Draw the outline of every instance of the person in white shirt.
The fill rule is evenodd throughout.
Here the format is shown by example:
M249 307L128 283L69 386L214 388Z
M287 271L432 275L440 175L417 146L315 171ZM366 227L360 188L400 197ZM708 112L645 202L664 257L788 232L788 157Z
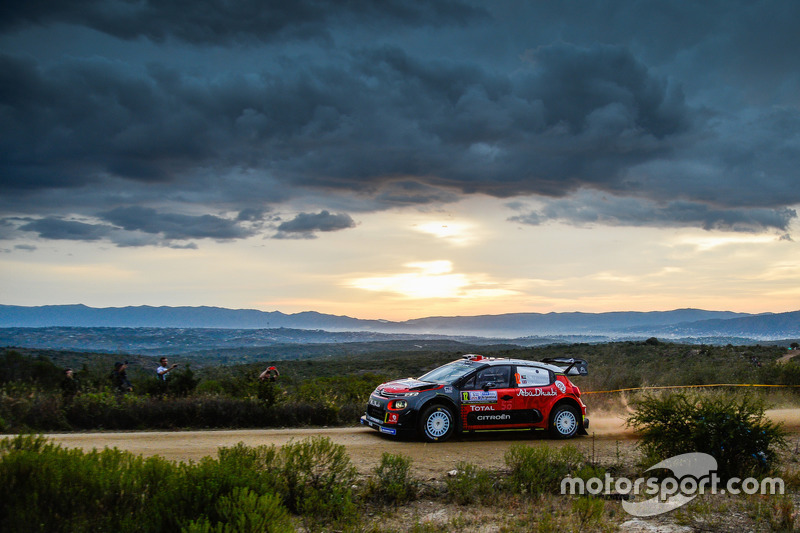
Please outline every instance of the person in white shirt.
M166 357L162 357L160 360L160 365L157 369L157 378L165 382L167 378L167 374L178 366L177 362L170 366Z

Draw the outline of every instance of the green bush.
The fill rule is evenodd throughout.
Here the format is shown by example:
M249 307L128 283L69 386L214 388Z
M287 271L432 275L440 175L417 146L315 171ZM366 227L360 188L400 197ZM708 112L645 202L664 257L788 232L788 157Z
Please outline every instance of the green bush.
M462 461L456 464L456 474L446 479L448 499L462 505L472 504L478 502L486 503L492 501L495 497L492 477L489 471L467 462Z
M0 479L5 480L0 486L0 499L3 503L0 513L0 529L9 532L44 531L48 532L99 531L115 530L128 531L151 531L168 529L169 523L160 521L160 515L155 510L156 497L170 497L170 491L163 489L171 482L173 469L169 463L159 458L144 459L115 449L84 453L78 449L67 450L46 441L40 437L25 436L0 442Z
M780 425L766 419L764 402L749 395L736 396L721 394L702 394L694 392L684 392L671 394L646 396L637 401L635 413L628 418L628 422L641 436L640 446L648 461L657 462L683 453L698 452L710 454L718 461L718 476L725 479L735 476L744 477L769 471L777 457L777 448L785 445L785 434Z
M342 445L334 444L329 438L314 436L299 442L286 444L280 449L281 472L286 489L285 503L292 512L309 517L318 523L323 522L334 523L351 521L356 515L356 507L353 501L353 486L356 480L356 470Z
M531 446L520 444L511 447L505 454L505 461L510 471L507 483L511 491L525 494L538 495L548 493L559 493L562 479L579 471L585 465L585 459L579 450L570 444L556 449L545 446Z
M419 482L411 476L410 467L412 462L411 458L401 455L396 455L385 452L382 455L380 464L374 470L374 477L370 479L365 490L367 496L373 500L385 503L398 505L413 500L417 495L419 487Z
M342 446L333 444L328 438L314 437L276 449L272 446L248 447L242 444L219 450L218 459L205 458L197 463L173 463L157 457L147 459L115 449L85 453L79 449L64 449L40 437L20 436L0 442L0 531L6 532L183 531L289 531L293 528L285 502L299 515L307 530L355 528L359 522L353 491L356 472Z
M260 495L244 487L238 487L233 489L230 495L221 497L215 507L217 514L221 517L220 521L212 523L208 518L203 518L196 521L192 521L182 529L182 533L279 533L295 531L286 508L281 505L280 498L272 494Z

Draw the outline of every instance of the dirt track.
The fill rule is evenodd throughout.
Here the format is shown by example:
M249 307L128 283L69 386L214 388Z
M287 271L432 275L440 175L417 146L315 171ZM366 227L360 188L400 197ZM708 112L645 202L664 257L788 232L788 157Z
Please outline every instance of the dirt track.
M442 443L431 444L409 439L403 440L385 437L373 430L362 427L307 429L276 429L262 430L86 433L52 434L46 436L67 447L79 447L86 450L114 447L145 456L158 456L177 461L196 461L207 456L215 456L218 448L232 446L240 442L250 446L271 445L281 446L292 440L298 441L313 435L322 435L345 447L354 464L361 473L367 473L379 464L382 453L404 454L413 460L412 467L417 475L424 477L437 477L454 468L459 461L467 461L485 468L504 467L504 454L513 444L543 442L551 446L559 446L568 443L576 446L588 457L601 461L613 462L633 452L637 438L625 425L622 417L608 416L591 419L589 436L565 441L549 440L545 432L515 432L467 435ZM782 422L792 434L800 433L800 409L781 409L768 411L770 418Z

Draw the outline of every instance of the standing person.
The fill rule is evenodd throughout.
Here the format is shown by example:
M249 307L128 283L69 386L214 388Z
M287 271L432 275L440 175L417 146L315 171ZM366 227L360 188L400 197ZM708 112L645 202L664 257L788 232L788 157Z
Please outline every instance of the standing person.
M271 365L259 375L259 380L263 382L264 381L269 381L273 382L277 380L279 373L275 366Z
M79 390L79 381L74 375L73 368L65 368L65 375L61 383L63 398L65 404L69 404L77 394Z
M168 373L177 367L179 363L175 363L170 366L168 364L168 359L165 357L161 357L160 362L160 366L156 369L158 380L166 381Z
M116 391L120 393L133 392L133 387L127 376L126 369L127 371L128 362L115 362L114 369L111 374L112 383Z

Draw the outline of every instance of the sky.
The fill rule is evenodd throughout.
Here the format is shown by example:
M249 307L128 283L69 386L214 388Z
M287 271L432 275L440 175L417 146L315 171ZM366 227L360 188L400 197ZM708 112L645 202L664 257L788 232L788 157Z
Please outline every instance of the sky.
M757 313L800 310L800 31L800 2L780 0L639 1L301 0L81 0L5 2L0 8L0 303L14 305L84 304L95 307L204 305L291 313L313 311L363 318L397 320L434 316L561 312L654 311L687 307Z

